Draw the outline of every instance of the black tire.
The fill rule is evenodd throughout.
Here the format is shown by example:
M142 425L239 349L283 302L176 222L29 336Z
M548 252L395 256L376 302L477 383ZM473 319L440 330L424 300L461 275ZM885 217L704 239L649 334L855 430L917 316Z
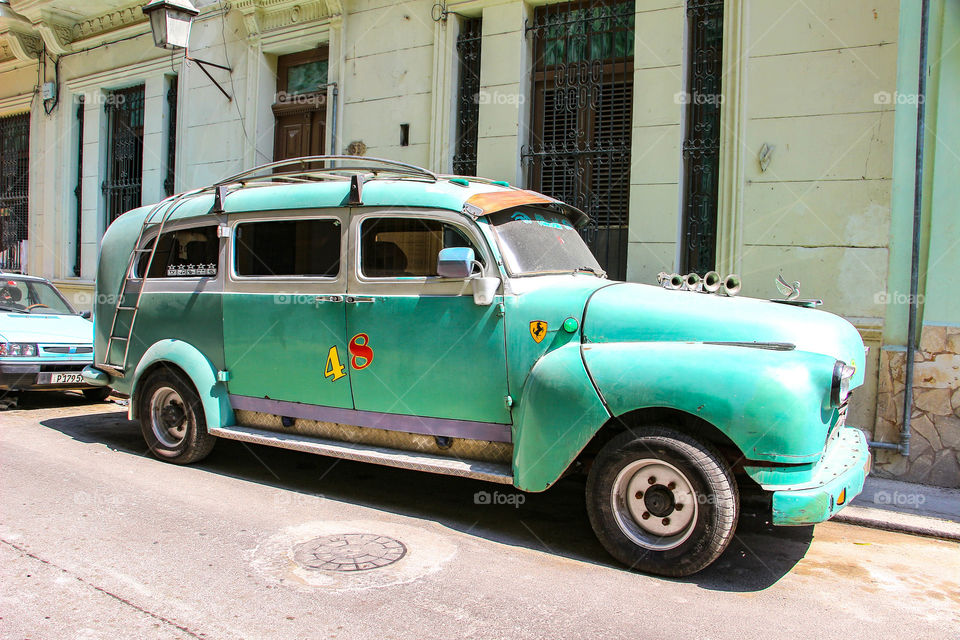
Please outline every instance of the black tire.
M207 432L204 412L198 396L192 384L180 375L170 370L157 370L143 382L143 388L138 393L138 412L142 433L150 451L158 459L177 464L189 464L205 458L212 450L217 440Z
M645 427L623 433L606 444L598 454L587 478L586 500L590 521L599 540L611 555L629 568L649 573L675 577L691 575L707 567L724 551L733 536L739 513L739 498L736 484L726 463L711 449L682 433L664 427Z
M99 387L95 388L83 389L82 392L86 400L94 402L104 402L109 397L112 392L112 389L108 387Z

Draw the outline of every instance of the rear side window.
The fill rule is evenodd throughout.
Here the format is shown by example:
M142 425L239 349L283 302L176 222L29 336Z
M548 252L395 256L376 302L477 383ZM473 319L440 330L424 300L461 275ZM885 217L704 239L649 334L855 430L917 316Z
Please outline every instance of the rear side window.
M463 232L453 225L436 220L416 218L370 218L361 223L361 273L367 277L437 277L437 259L440 249L454 247L469 247L474 249L478 261L482 260L481 254Z
M264 276L337 277L340 271L341 227L339 220L331 219L295 220L251 222L237 225L235 235L235 266L237 275L251 277Z
M151 266L147 278L192 277L216 277L218 267L219 243L216 225L164 232L160 238L152 263L149 262L150 254L146 252L139 257L137 273L142 274L146 271L148 262ZM144 248L152 248L154 240L151 240Z

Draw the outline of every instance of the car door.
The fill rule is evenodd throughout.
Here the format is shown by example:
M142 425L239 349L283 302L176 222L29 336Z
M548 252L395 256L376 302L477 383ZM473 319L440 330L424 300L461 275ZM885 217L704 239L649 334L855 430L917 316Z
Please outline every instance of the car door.
M223 299L224 355L229 376L228 387L233 406L290 416L275 400L341 408L353 408L348 369L343 360L346 349L346 323L344 303L346 268L345 210L325 210L320 212L275 213L237 216L231 219L229 266Z
M457 213L353 209L350 222L351 264L346 302L348 345L354 403L357 410L477 422L510 424L502 306L497 303L484 306L475 304L470 281L439 278L436 273L438 251L449 246L472 246L486 275L499 275L491 254L478 230ZM484 439L481 428L474 437Z

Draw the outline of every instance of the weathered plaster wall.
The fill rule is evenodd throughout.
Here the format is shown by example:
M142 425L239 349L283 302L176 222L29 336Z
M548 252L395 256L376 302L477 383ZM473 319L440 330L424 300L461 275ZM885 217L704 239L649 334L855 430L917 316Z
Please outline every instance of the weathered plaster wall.
M396 3L373 0L346 3L344 20L345 74L343 81L343 129L340 153L351 141L360 140L366 144L368 156L383 157L423 166L430 165L431 104L433 87L434 23L430 16L434 2L426 0ZM409 124L409 146L401 146L400 124Z

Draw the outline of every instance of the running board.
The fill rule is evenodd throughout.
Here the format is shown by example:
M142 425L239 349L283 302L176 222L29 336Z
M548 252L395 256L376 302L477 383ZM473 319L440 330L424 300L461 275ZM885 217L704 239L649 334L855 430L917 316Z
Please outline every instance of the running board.
M293 434L280 433L241 426L207 428L210 435L227 439L288 449L356 461L373 463L393 467L482 480L504 484L513 484L512 470L509 465L487 462L450 458L431 454L419 453Z

